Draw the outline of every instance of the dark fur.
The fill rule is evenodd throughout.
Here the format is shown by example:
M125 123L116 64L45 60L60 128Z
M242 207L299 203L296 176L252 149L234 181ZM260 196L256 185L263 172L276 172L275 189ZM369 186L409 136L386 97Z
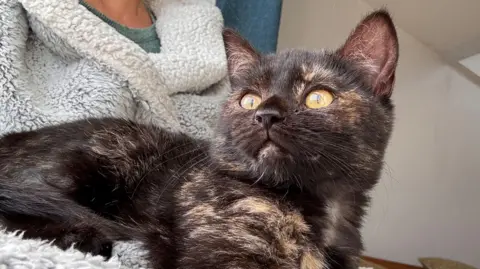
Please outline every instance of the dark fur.
M397 36L389 15L383 10L368 16L355 30L342 48L335 52L313 52L293 50L273 55L261 56L243 39L228 29L224 33L233 91L223 107L215 140L210 143L194 139L186 135L167 132L158 128L116 119L94 119L45 128L35 131L5 135L0 141L0 218L9 230L26 230L25 236L52 239L63 249L75 242L81 251L110 256L112 240L139 239L146 243L153 268L283 268L288 269L355 268L363 245L359 231L368 199L367 193L375 185L380 175L385 150L392 130L393 107L390 101L398 52ZM263 101L257 111L274 110L280 119L267 130L255 120L255 111L242 109L238 102L246 92L254 92L262 96ZM330 89L337 97L330 106L317 110L307 109L303 102L310 90L319 88Z

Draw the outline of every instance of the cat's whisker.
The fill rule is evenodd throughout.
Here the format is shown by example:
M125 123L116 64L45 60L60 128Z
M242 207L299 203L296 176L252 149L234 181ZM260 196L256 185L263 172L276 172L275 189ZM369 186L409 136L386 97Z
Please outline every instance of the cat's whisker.
M298 175L293 174L293 177L295 180L296 185L300 188L301 191L303 188L301 180L298 176Z
M190 168L194 167L194 166L203 162L209 159L209 156L205 154L200 154L192 159L191 162L194 162L190 165L188 162L180 167L180 171L173 174L167 181L167 183L163 189L158 196L157 201L158 202L161 198L166 190L169 188L172 183L176 181L179 177L183 176L183 173L188 172ZM198 161L196 160L200 157L202 157ZM188 167L185 166L189 165Z
M255 136L258 131L254 128L252 128L247 130L246 131L242 130L243 132L238 133L240 134L232 134L234 137L234 139L233 141L239 142L237 141L245 141L246 136L247 137L250 137Z
M265 168L264 170L261 174L258 179L251 184L252 186L255 185L262 180L266 172Z
M393 176L394 171L393 170L391 166L386 162L387 161L383 162L384 166L383 164L383 170L386 171L387 176L392 180L396 181L397 183L399 182L398 179Z
M186 152L182 152L182 153L167 159L161 162L160 162L151 168L147 170L144 174L138 181L134 190L130 196L130 200L134 196L138 188L146 177L152 172L158 170L161 166L170 161L174 159L176 159L200 150L202 149L202 146L200 146L196 145L194 149L191 150ZM190 142L183 144L184 145L177 146L163 153L162 153L161 157L175 150L177 150L183 147L192 145L194 143Z
M351 179L354 183L358 185L357 179L358 180L365 181L366 179L360 175L359 171L356 169L352 167L343 161L332 155L324 155L326 159L334 162L338 165L337 167L343 171L344 175L345 176ZM362 186L357 186L360 187Z

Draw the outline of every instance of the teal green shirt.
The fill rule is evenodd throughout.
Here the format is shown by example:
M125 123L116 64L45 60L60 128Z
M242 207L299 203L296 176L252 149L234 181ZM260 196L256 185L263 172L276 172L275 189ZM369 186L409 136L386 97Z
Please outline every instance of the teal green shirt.
M110 19L96 9L87 4L84 0L80 0L80 3L84 6L91 12L97 16L112 27L121 34L134 42L142 48L149 53L160 53L160 40L156 32L155 23L150 26L146 28L130 28L114 21ZM154 23L156 18L152 13L152 20Z

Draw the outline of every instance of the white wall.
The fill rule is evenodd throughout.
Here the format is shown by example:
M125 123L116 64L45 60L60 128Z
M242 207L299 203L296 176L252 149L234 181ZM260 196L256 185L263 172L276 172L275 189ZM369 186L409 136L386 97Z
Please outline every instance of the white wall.
M461 64L469 69L476 74L480 76L480 53L476 53L478 54L473 55L461 60L460 63Z
M420 256L436 256L455 259L480 267L480 207L480 164L480 88L471 83L445 63L434 53L407 33L399 29L400 57L395 91L393 99L397 107L397 118L393 136L387 153L385 174L372 194L373 202L364 230L367 255L415 264ZM317 49L325 47L334 48L341 44L355 25L370 8L367 4L360 0L285 0L279 38L279 49L294 47Z

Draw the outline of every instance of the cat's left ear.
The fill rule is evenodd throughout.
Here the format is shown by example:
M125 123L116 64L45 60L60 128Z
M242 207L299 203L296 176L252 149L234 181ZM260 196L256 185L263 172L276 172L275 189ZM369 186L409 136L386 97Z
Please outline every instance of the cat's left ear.
M248 41L239 35L238 33L231 29L227 28L223 30L223 36L227 58L228 66L228 71L231 78L237 78L241 77L247 73L259 62L260 56L258 52L250 45Z
M364 70L368 76L368 80L373 90L375 95L389 98L392 94L395 78L395 72L398 60L399 50L397 34L394 24L388 12L384 10L380 10L372 13L364 18L350 35L345 43L337 52L341 56L358 63L360 68Z

